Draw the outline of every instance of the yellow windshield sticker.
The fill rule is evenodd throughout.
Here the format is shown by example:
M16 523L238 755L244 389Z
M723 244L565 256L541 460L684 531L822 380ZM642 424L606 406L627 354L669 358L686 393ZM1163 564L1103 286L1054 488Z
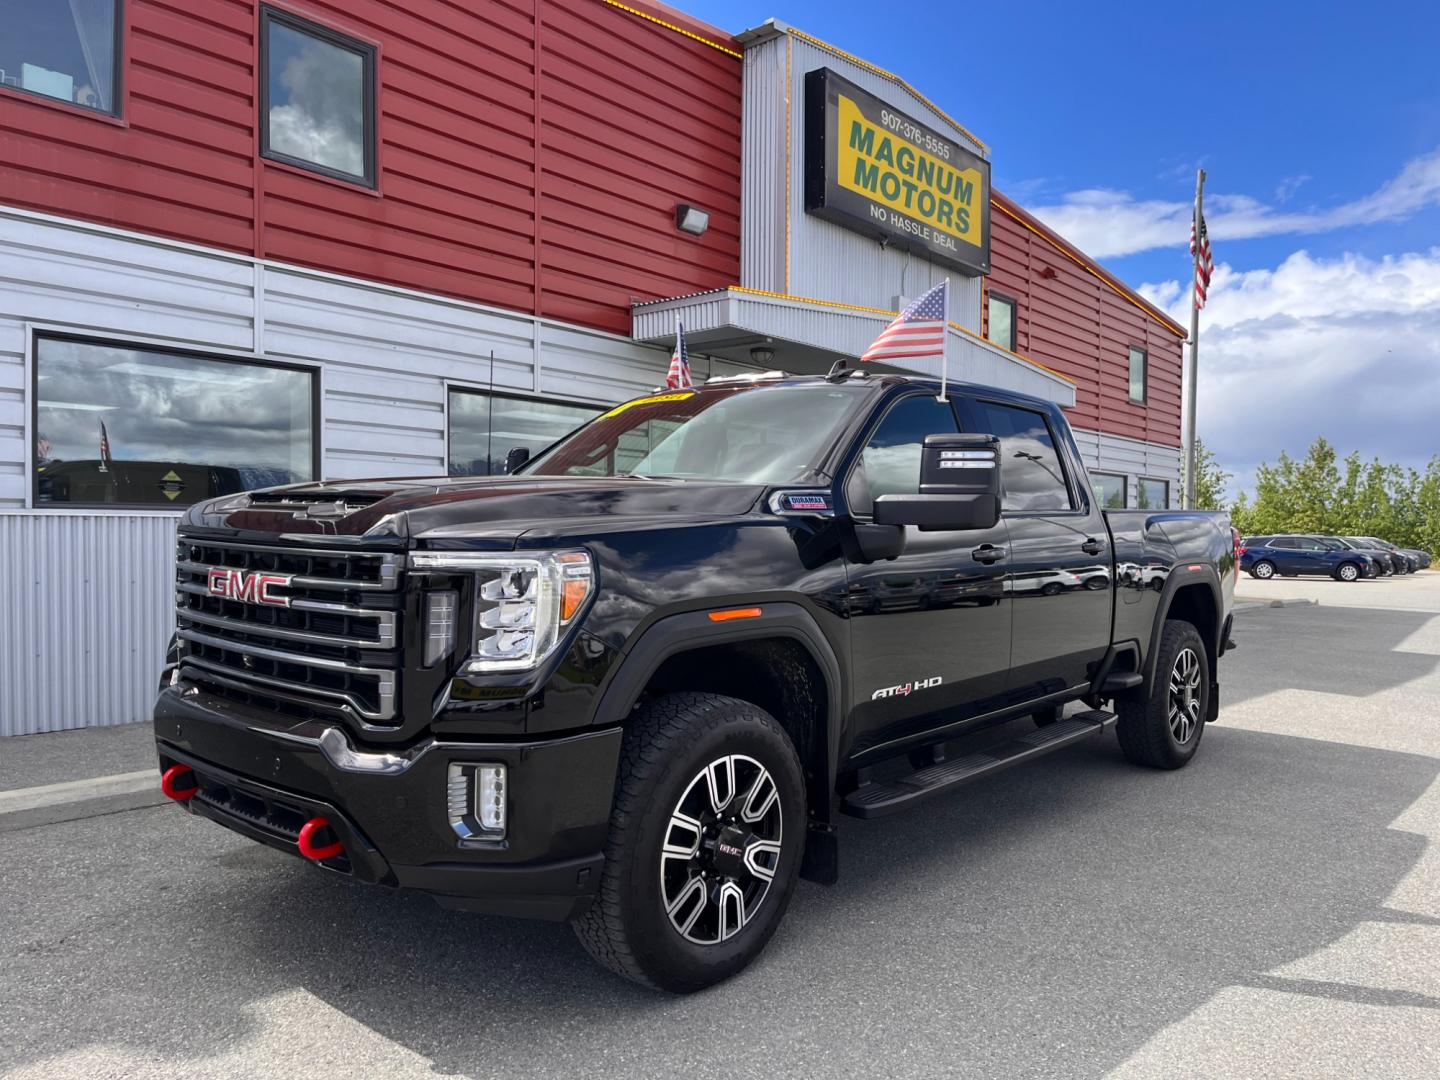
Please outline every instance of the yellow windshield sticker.
M694 396L695 391L684 391L635 399L620 405L598 417L598 421L616 416L633 407L645 405L684 400Z

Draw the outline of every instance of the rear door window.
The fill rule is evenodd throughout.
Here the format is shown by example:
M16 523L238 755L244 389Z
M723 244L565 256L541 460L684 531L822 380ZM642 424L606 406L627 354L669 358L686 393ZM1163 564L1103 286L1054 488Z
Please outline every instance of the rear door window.
M1001 477L1003 488L1002 509L1008 511L1070 510L1074 508L1069 486L1055 439L1045 416L1039 412L1011 405L966 398L962 405L967 431L998 436L1001 446Z

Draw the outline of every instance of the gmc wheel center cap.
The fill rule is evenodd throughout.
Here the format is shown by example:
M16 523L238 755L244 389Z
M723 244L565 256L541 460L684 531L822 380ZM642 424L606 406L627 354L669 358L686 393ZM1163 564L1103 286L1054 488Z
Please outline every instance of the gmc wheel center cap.
M723 828L716 838L713 860L715 869L725 876L736 876L745 869L744 854L750 838L750 831L733 824Z

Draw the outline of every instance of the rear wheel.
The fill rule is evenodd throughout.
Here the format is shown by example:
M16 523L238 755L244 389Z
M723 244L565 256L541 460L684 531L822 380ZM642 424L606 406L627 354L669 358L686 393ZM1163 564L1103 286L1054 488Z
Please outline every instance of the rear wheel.
M673 992L692 992L736 974L760 953L782 918L798 876L806 829L804 785L799 760L789 738L772 717L751 703L711 694L685 693L659 697L633 713L626 732L599 894L590 909L573 924L579 939L595 959L618 974L652 987Z
M1344 562L1335 571L1334 575L1337 580L1348 582L1356 581L1361 575L1360 568L1355 563L1349 562Z
M1252 576L1257 579L1266 580L1271 578L1275 575L1276 571L1275 565L1267 560L1262 560L1254 564L1250 571Z
M1202 736L1210 702L1211 689L1208 656L1198 630L1189 622L1167 619L1160 641L1153 678L1143 698L1117 701L1117 731L1122 751L1131 762L1171 770L1185 765L1194 756Z

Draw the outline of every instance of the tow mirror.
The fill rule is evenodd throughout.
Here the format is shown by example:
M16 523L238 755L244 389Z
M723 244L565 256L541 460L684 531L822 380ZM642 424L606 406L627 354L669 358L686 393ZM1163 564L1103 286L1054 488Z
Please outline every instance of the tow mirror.
M506 457L504 471L506 475L512 474L519 468L527 463L530 458L530 451L528 447L512 447L508 452Z
M1000 465L999 440L993 435L971 434L938 434L925 437L922 451L918 494L881 494L874 501L874 519L877 524L917 526L921 531L985 530L996 526L1000 513Z

